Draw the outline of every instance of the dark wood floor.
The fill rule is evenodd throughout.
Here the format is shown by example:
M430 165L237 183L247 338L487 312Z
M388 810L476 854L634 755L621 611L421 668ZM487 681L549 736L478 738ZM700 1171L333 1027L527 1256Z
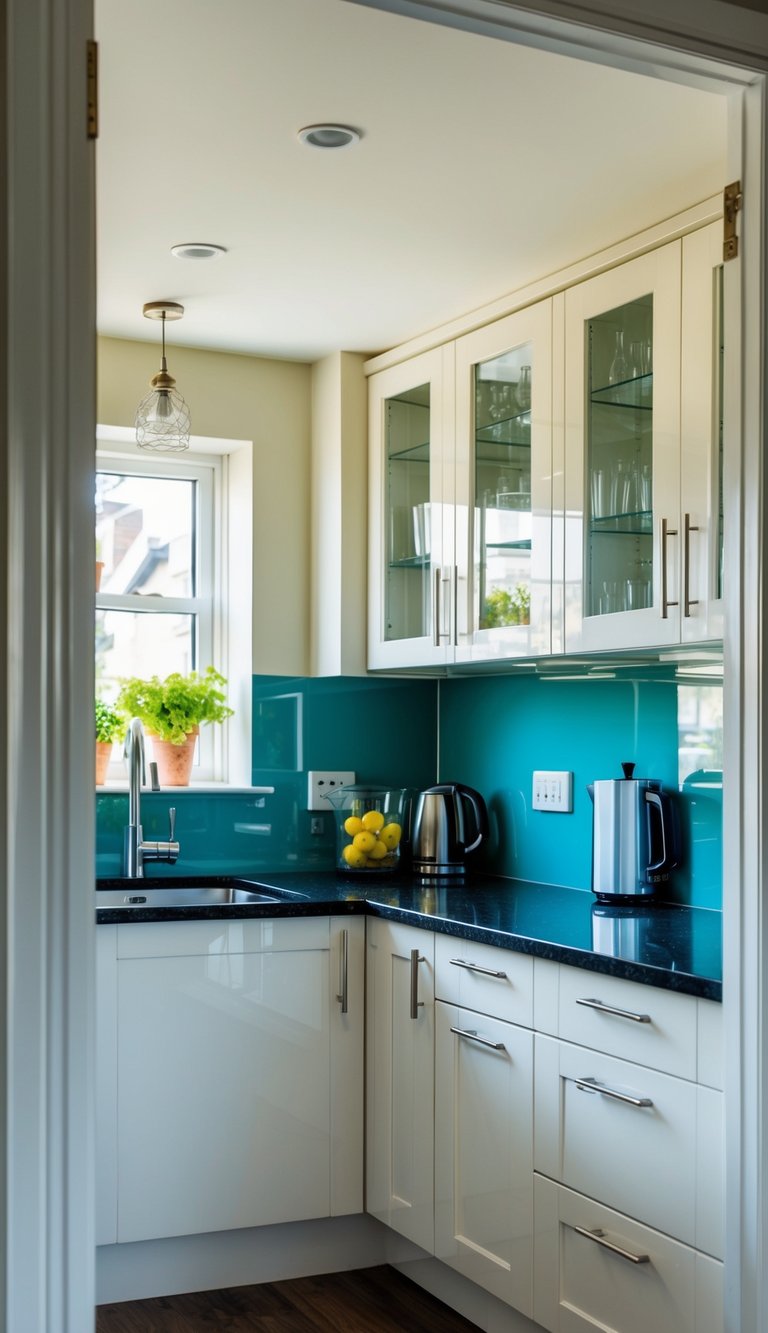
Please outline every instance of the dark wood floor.
M257 1333L477 1333L477 1328L390 1267L375 1267L362 1270L200 1293L180 1295L98 1307L97 1333Z

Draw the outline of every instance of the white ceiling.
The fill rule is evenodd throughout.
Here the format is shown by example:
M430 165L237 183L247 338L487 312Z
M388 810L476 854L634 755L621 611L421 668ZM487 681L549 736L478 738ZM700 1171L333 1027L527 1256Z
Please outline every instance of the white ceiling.
M724 185L725 113L723 100L707 93L332 0L96 0L101 70L101 123L98 158L98 330L112 336L153 340L157 332L140 314L144 301L173 298L186 305L185 319L168 330L174 343L306 360L340 349L376 352L521 286L714 193ZM336 120L362 129L361 144L337 153L312 151L296 141L300 126ZM203 239L227 246L225 258L206 263L177 260L168 253L173 244Z

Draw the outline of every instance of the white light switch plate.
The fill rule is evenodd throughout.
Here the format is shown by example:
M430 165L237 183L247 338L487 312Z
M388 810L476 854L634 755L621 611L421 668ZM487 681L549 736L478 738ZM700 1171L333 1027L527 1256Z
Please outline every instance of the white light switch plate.
M330 814L332 807L328 800L324 799L329 793L340 787L352 784L356 781L355 772L342 770L324 771L308 771L308 800L307 809L311 811L322 811Z
M573 809L573 773L568 771L534 771L533 778L532 807L536 810L564 813L571 813Z

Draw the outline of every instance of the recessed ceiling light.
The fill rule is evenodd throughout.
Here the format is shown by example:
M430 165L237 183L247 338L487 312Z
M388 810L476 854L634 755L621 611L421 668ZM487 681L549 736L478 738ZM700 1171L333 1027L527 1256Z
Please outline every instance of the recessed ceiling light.
M361 131L351 127L337 124L317 124L302 128L298 133L298 137L301 142L309 146L321 149L339 149L348 147L358 142L361 137Z
M227 253L226 248L216 244L199 242L174 245L171 250L172 255L179 258L196 260L215 259Z

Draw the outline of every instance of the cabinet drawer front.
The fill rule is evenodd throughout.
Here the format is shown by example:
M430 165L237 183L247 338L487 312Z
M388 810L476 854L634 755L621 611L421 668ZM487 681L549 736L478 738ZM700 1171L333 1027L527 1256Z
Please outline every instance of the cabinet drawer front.
M533 958L489 945L437 935L435 939L435 989L437 997L448 1003L530 1027L533 1019Z
M562 965L559 986L559 1037L691 1080L696 1079L696 1057L697 1005L696 998Z
M536 1234L534 1292L534 1318L553 1333L644 1333L722 1333L722 1265L702 1258L695 1251L616 1212L542 1178L535 1177L535 1210Z
M532 1099L533 1037L530 1031L439 1002L435 1008L436 1040L435 1105L435 1255L474 1282L526 1314L531 1315L532 1236Z
M599 1200L691 1245L696 1245L697 1108L699 1091L694 1084L542 1037L536 1037L536 1169L570 1187Z
M329 917L303 918L233 919L165 921L117 925L117 949L119 958L143 958L172 957L200 954L230 954L330 948Z

